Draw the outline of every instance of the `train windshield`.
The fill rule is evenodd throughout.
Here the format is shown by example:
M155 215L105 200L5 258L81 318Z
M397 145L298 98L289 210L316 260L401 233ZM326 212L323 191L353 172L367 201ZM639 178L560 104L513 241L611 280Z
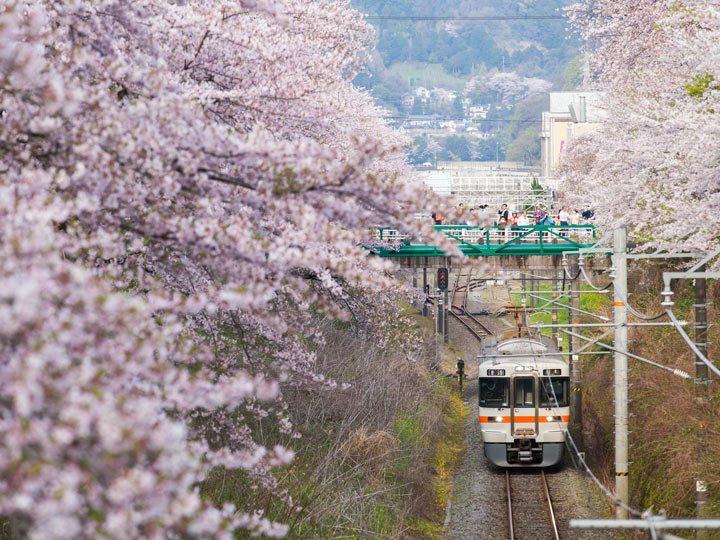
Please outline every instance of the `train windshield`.
M514 407L520 408L525 407L535 407L534 388L534 378L530 377L519 377L514 379Z
M541 395L540 407L569 407L569 378L565 377L557 377L551 378L547 377L541 379L540 391Z
M494 377L492 378L480 378L479 389L479 403L481 407L497 408L508 407L509 401L509 387L507 378L500 378Z

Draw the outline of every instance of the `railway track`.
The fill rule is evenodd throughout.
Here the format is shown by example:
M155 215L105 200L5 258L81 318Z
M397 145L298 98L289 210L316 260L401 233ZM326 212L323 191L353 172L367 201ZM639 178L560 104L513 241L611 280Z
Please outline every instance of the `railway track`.
M509 540L552 540L560 540L558 529L546 476L544 470L516 471L505 470L505 476L508 517Z
M459 271L451 297L449 313L469 330L481 342L483 337L493 335L492 331L467 310L467 300L469 291L479 286L481 281L472 279L472 274L466 275L466 284L460 284L463 277L462 271ZM462 293L462 302L458 304L458 293Z

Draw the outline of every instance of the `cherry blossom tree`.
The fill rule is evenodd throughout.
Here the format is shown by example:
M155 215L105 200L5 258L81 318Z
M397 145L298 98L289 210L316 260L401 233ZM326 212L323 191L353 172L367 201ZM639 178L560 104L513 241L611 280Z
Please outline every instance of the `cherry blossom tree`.
M576 3L568 13L587 41L594 87L606 92L607 119L599 131L573 140L567 148L564 165L567 178L564 188L573 204L591 204L596 209L595 220L609 227L628 223L636 239L651 247L676 251L685 250L708 251L717 247L720 204L720 175L717 165L719 156L717 112L720 108L720 61L720 2L705 0L646 0L638 2L589 1Z
M499 72L492 75L487 82L487 87L499 93L502 97L504 101L517 102L538 95L546 93L551 89L552 83L543 79L523 77L515 72Z
M0 514L18 534L36 538L90 538L231 537L235 528L282 537L287 527L267 520L259 509L215 508L200 498L197 486L212 466L243 469L252 483L274 489L272 468L290 462L293 431L282 406L282 385L336 385L315 374L311 342L320 343L309 308L343 319L355 319L371 337L397 344L399 317L380 322L364 315L373 301L387 310L404 290L388 273L392 267L361 248L371 226L381 224L420 233L447 246L414 212L443 206L409 175L402 150L407 141L386 126L381 110L349 81L362 68L372 37L371 29L345 2L236 0L136 0L5 0L0 3L0 300L0 494ZM273 416L289 444L267 448L255 441L250 418Z

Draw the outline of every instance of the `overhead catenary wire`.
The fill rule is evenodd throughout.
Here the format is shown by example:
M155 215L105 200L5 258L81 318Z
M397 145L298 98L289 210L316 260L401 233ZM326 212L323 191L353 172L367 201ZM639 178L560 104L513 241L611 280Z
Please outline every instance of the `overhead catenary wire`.
M564 305L567 309L587 315L591 316L604 321L609 321L610 319L602 315L597 314L583 310L579 308L576 308L570 305ZM549 300L544 304L537 309L541 309L548 305L556 304L560 305L559 301L567 297L568 292L562 292L559 296L554 299ZM544 301L547 299L539 295L542 294L548 294L541 291L538 295L528 293L529 297Z
M662 317L667 315L666 311L662 311L656 315L650 316L641 314L630 305L626 297L625 297L620 290L616 291L618 295L621 299L630 313L636 317L643 320L655 320Z
M689 373L679 369L670 367L648 359L628 352L619 350L609 345L597 340L593 340L587 337L570 331L565 329L560 330L571 336L579 338L591 342L611 351L616 352L667 371L682 378L689 379L694 379Z
M587 275L582 265L580 265L580 270L586 281L589 286L593 289L597 291L607 290L611 285L612 287L612 282L608 283L609 284L604 287L600 288L594 285L590 279Z
M602 491L614 504L622 507L632 514L642 518L643 513L640 511L635 509L624 503L605 487L595 475L589 467L582 456L569 430L566 428L564 432L565 436L565 443L567 446L569 441L578 459L591 478ZM553 384L549 385L556 403L558 403L556 392ZM548 379L552 380L550 376Z
M717 375L720 376L720 370L711 362L704 355L683 329L671 309L667 309L666 312L675 327L686 342L699 359L712 371Z
M568 277L571 281L575 281L580 275L581 273L579 269L575 276L571 276L570 273L567 268L565 264L563 267L564 273L564 275Z

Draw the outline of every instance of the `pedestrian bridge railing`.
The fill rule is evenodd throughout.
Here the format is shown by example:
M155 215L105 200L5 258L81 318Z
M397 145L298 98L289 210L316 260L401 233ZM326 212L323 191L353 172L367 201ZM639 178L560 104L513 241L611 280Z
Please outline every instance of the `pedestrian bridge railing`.
M463 253L469 256L536 255L554 255L591 246L596 242L596 228L591 225L570 225L566 226L546 225L516 226L439 225L434 227L456 242ZM410 237L390 228L378 228L375 236L377 244L369 248L372 252L382 257L401 257L446 256L444 252L435 246L427 245L421 236Z

